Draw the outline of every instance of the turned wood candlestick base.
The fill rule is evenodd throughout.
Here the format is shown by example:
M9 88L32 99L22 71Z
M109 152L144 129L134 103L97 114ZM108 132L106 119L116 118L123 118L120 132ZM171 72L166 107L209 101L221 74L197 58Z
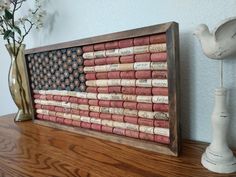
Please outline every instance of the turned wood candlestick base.
M205 152L202 156L201 162L204 167L211 171L219 173L232 173L236 171L236 159L233 154L232 152L229 148L227 142L227 134L229 122L230 121L228 113L226 107L226 95L227 91L225 88L221 87L222 88L217 88L215 91L215 104L212 115L212 119L213 137L212 143L208 146Z

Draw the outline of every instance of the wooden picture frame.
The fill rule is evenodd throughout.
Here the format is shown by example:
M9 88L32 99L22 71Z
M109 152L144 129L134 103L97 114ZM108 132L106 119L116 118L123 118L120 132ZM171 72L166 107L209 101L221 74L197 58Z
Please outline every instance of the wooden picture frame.
M27 78L29 81L29 90L31 98L31 104L33 112L33 122L42 125L57 128L64 130L98 138L135 147L147 150L170 155L178 156L180 148L179 120L180 116L180 94L179 61L179 36L178 25L175 21L163 24L157 25L114 33L67 42L36 48L26 50L25 55L25 64L27 71ZM165 35L166 45L167 61L168 89L168 93L169 135L169 144L164 144L156 142L124 136L117 135L112 133L108 133L100 132L84 128L66 125L58 122L48 121L46 120L47 116L43 115L41 120L37 118L38 114L36 110L35 105L36 96L35 93L39 93L32 88L34 86L34 80L37 78L39 82L43 81L39 79L37 73L41 73L42 77L47 75L47 70L42 67L37 69L37 65L41 66L42 59L44 54L50 55L50 52L60 50L75 49L76 47L93 46L97 44L104 44L113 41L119 41L127 39L135 39L147 36L150 43L150 36L155 35ZM55 69L52 73L56 74L57 67L55 65ZM58 56L62 57L61 52L58 52ZM40 57L42 55L40 62L37 56ZM53 116L57 118L55 111ZM49 60L53 60L53 58L49 57ZM45 68L47 68L47 64L44 64ZM68 61L68 58L64 59ZM75 121L73 120L68 122Z

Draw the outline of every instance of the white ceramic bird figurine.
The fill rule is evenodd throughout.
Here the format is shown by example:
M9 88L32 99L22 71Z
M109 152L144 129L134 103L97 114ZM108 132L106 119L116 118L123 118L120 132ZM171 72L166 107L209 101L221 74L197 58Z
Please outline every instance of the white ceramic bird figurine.
M224 59L233 56L236 52L236 17L232 17L227 19L223 21L214 29L212 33L210 33L209 29L206 24L201 24L195 29L194 33L200 41L204 54L208 57L214 59Z

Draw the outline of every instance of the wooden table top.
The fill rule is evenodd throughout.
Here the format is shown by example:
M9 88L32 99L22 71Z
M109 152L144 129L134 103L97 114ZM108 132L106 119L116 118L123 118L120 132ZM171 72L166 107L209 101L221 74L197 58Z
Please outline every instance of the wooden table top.
M0 176L6 176L23 177L31 176L35 177L58 176L66 176L70 177L77 176L87 177L98 176L106 177L115 176L129 177L133 176L136 177L146 176L144 177L171 176L205 177L212 176L236 176L236 173L225 175L213 173L203 168L200 162L201 155L204 151L207 144L193 141L185 140L182 145L182 152L178 158L159 154L138 149L98 139L75 134L68 132L33 124L31 121L14 123L13 118L13 114L0 117Z

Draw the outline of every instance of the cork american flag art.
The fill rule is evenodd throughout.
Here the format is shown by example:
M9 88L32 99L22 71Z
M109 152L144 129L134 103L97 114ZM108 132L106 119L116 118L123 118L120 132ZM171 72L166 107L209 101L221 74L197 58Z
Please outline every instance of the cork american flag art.
M26 54L26 58L33 106L35 114L35 119L47 122L51 122L72 127L76 127L106 134L111 134L159 144L170 145L170 109L168 83L168 64L167 37L165 33L161 33L109 41L90 44L85 45Z

